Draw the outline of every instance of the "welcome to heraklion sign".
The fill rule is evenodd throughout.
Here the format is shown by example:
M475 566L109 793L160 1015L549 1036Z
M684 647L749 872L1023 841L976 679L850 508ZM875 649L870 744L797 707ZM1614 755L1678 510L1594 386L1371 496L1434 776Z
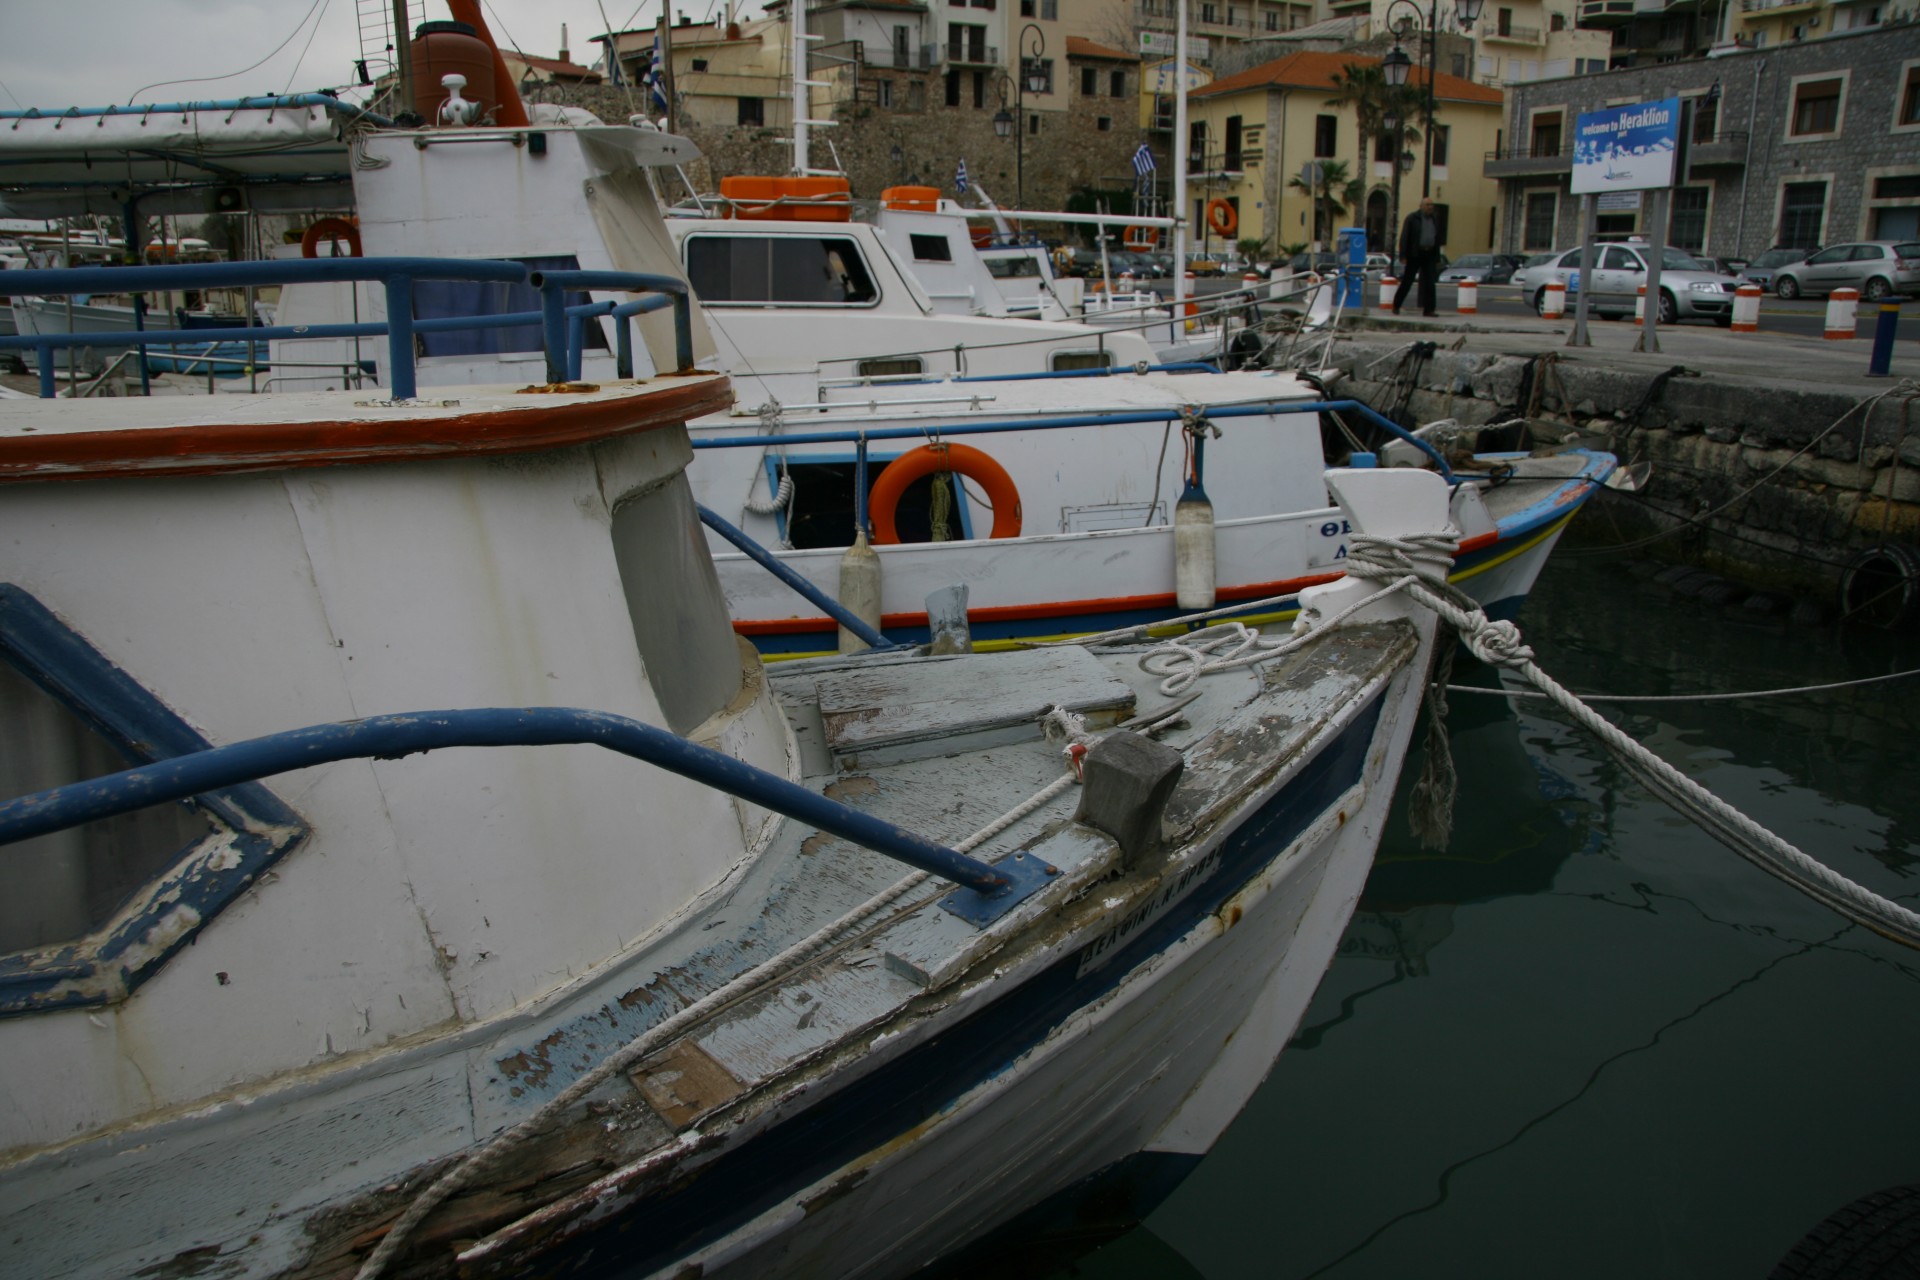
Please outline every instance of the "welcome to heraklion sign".
M1571 186L1574 195L1672 187L1681 116L1679 98L1670 98L1581 114L1577 117Z

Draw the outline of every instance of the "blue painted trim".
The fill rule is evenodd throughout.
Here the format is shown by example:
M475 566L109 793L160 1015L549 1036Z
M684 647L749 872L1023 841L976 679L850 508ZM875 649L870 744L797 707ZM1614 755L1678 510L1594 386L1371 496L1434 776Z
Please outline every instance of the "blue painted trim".
M182 849L172 869L162 879L166 894L148 893L144 903L101 932L64 945L0 956L0 1016L118 1001L155 974L174 953L191 942L210 921L311 832L304 820L262 784L248 782L202 790L190 802L223 828ZM206 750L209 744L127 673L118 668L20 587L0 582L0 657L75 715L131 762L162 760ZM150 950L151 937L168 935L155 927L185 908L198 913L199 921L158 951ZM230 840L238 856L214 858L213 847Z
M0 845L151 805L284 772L347 759L388 759L451 747L593 744L624 754L752 802L988 896L1004 895L1012 885L1010 877L992 866L946 848L894 824L843 805L794 782L651 725L625 717L582 709L533 707L446 710L376 716L356 721L311 726L199 751L0 803Z
M1314 414L1331 411L1354 413L1425 453L1448 484L1461 483L1433 445L1412 435L1362 403L1355 400L1290 402L1278 398L1255 405L1210 406L1203 409L1203 417L1210 419L1269 416L1275 414ZM940 426L941 437L1163 422L1183 420L1181 407L1155 410L1044 417L983 423L959 423ZM925 437L928 430L918 427L785 432L777 442L788 445ZM695 438L693 448L765 447L771 438L764 435Z
M697 506L699 517L705 524L827 615L875 650L896 649L896 645L741 531L704 506Z
M935 1118L968 1092L1001 1072L1075 1014L1114 990L1140 964L1169 947L1240 890L1362 777L1384 702L1379 694L1282 789L1229 835L1219 850L1217 868L1159 918L1083 976L1079 962L1096 938L978 1011L804 1111L671 1181L659 1192L609 1222L562 1245L542 1261L542 1273L632 1277L654 1274L695 1249L708 1245L836 1170Z

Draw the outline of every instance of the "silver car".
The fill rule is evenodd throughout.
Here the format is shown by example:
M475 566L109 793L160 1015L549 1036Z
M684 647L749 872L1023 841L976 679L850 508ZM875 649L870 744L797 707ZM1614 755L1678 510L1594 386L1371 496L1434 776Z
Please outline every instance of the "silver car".
M1515 269L1509 282L1521 290L1522 297L1531 299L1550 277L1550 273L1562 257L1571 253L1577 256L1577 250L1555 250L1529 256Z
M1780 268L1774 278L1774 290L1781 299L1793 299L1805 294L1829 294L1839 288L1857 288L1863 300L1876 301L1895 293L1920 294L1920 242L1887 240L1844 243L1830 246L1810 255L1804 261Z
M1569 311L1582 286L1589 290L1589 311L1602 316L1630 316L1635 313L1639 288L1647 282L1650 246L1640 243L1596 245L1597 267L1591 272L1579 270L1581 254L1577 249L1561 254L1553 263L1528 272L1523 294L1538 312L1543 309L1545 286L1552 279L1567 285ZM1682 319L1705 318L1726 326L1732 322L1732 308L1739 282L1733 277L1707 269L1685 252L1668 246L1661 253L1661 288L1657 314L1659 323L1670 324Z
M1771 292L1776 274L1780 269L1802 261L1814 250L1780 247L1776 247L1768 250L1752 260L1737 276L1742 283L1757 285L1764 291Z

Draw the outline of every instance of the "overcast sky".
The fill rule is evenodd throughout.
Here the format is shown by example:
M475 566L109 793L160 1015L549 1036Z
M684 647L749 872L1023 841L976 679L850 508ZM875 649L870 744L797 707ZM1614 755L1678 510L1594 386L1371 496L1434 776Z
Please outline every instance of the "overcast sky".
M84 106L234 97L339 86L352 82L354 60L361 56L356 13L359 7L391 10L386 0L87 0L0 0L0 109ZM500 45L542 56L556 56L565 22L574 61L590 65L600 49L590 39L605 30L654 25L664 0L485 0L484 11ZM676 11L699 21L719 7L723 0L677 0ZM429 21L448 17L443 0L426 0ZM737 10L758 16L759 3L741 3Z

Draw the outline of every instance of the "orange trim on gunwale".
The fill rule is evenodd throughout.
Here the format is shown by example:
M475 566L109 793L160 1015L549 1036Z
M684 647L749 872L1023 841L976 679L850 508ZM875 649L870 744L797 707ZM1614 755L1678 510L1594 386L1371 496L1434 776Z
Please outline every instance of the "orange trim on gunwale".
M268 423L249 422L29 435L0 434L0 483L149 476L178 476L536 452L653 430L727 408L734 402L730 379L710 375L681 385L649 386L644 393L570 401L558 396L528 395L525 407L430 416Z

